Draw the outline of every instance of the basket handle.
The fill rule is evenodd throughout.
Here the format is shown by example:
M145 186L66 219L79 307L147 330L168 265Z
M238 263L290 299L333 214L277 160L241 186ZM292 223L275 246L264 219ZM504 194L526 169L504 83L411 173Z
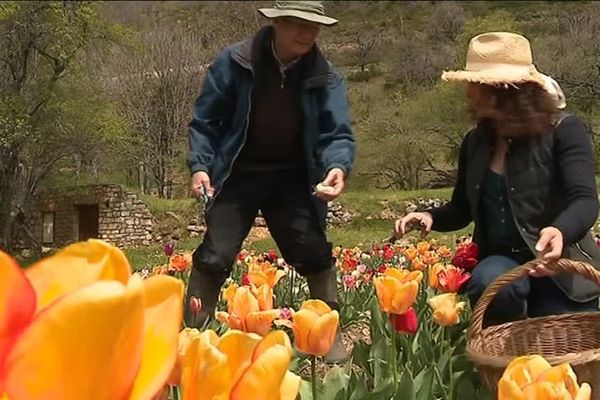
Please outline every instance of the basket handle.
M544 263L547 268L553 271L560 272L577 273L594 282L600 287L600 272L589 264L584 262L567 259L560 259L555 261L551 261L540 259L535 259L517 267L494 280L485 290L476 305L470 327L468 333L469 341L481 335L482 329L483 317L490 303L499 291L513 282L528 275L531 270L541 263Z

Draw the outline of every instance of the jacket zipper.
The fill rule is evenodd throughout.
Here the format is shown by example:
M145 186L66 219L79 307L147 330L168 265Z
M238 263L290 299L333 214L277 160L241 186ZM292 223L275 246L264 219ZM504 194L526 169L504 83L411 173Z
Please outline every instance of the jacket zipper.
M251 110L252 91L255 83L251 83L249 88L248 95L248 108L246 118L246 122L245 126L241 145L238 148L233 158L229 168L226 175L221 184L221 187L219 191L215 193L212 200L209 205L205 210L208 211L221 191L226 181L231 174L232 169L234 164L246 141L247 137L247 131L249 126L249 122ZM254 80L254 71L249 66L243 65L246 68L251 72Z
M583 250L583 249L579 243L577 242L575 242L574 245L584 256L591 260L593 260L592 256L590 254Z

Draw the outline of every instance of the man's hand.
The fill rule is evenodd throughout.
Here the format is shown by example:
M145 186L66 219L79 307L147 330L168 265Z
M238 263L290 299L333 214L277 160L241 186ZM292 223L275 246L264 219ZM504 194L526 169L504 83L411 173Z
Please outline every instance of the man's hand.
M550 226L545 228L540 231L539 239L535 247L537 253L537 257L550 261L558 260L562 256L563 248L563 235L559 229ZM530 271L530 275L534 277L542 277L554 275L555 273L546 267L544 263L540 264Z
M345 184L345 175L343 170L339 168L332 168L328 173L326 177L323 182L319 183L316 188L315 195L319 198L325 201L331 201L338 197L342 192L344 188Z
M203 171L197 171L192 176L192 190L194 194L197 198L201 198L206 194L207 198L212 198L214 194L214 190L211 185L211 180L207 173Z

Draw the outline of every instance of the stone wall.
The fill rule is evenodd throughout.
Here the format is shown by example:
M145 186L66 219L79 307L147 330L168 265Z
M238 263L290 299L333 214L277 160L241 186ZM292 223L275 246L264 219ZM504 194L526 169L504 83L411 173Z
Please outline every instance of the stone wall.
M150 245L152 240L153 218L147 206L136 194L127 192L119 185L90 185L65 189L40 191L36 196L32 213L28 219L28 224L36 239L42 244L43 225L42 220L44 212L54 212L54 246L60 247L79 240L79 216L78 205L98 205L98 238L121 247L144 245Z

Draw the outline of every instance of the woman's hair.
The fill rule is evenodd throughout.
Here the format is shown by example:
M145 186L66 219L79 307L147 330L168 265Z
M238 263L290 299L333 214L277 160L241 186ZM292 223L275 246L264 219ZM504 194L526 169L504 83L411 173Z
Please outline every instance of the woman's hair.
M472 118L477 122L491 121L496 128L515 136L524 136L535 135L547 132L553 126L558 113L554 100L540 85L533 83L524 83L512 86L501 87L483 84L478 84L478 94L469 100L469 110Z

